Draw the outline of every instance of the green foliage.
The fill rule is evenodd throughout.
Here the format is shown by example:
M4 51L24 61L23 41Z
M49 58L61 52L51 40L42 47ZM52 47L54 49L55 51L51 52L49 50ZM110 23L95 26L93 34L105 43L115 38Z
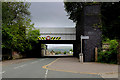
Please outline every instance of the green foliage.
M93 24L92 27L96 28L100 28L102 31L102 36L105 41L104 37L105 38L113 39L117 39L117 40L119 43L118 47L116 47L115 45L116 48L113 48L117 50L117 48L118 48L118 51L120 54L120 31L119 33L120 29L120 2L100 2L102 3L98 2L85 2L87 3L81 2L66 2L64 3L66 12L68 13L69 19L73 20L74 23L75 21L76 25L78 21L80 24L81 18L81 17L84 13L84 11L83 10L86 5L88 6L88 5L90 6L96 4L94 5L99 4L101 7L101 13L99 15L101 18L101 22L99 23ZM101 52L101 56L102 54L111 53L111 54L113 53L109 51L110 52ZM114 54L114 50L111 49L111 51L113 51Z
M67 13L68 13L69 19L74 20L72 21L76 23L81 20L81 16L83 15L83 10L85 6L89 5L93 5L100 4L99 2L64 2L64 6ZM100 26L99 25L99 27L100 27Z
M34 28L34 24L31 24L31 20L29 19L30 13L28 9L30 7L30 3L18 2L3 2L2 5L2 24L3 22L2 27L2 48L11 49L13 51L17 51L24 52L26 50L30 50L32 49L32 45L33 43L37 43L37 38L40 34L39 35L39 30L37 30Z
M56 54L61 54L61 51L57 51Z
M95 23L97 24L93 24L93 28L95 29L100 28L101 29L102 28L102 24L100 23Z
M73 49L68 50L71 51L73 52Z
M51 53L56 51L52 50Z
M45 44L41 44L41 48L46 49L46 48Z
M105 51L99 50L98 53L99 51L98 58L98 62L111 63L115 63L116 65L117 61L117 57L118 51L117 50L118 42L115 40L111 40L107 39L106 42L107 43L109 43L110 44L109 49ZM104 42L105 44L105 41Z
M77 2L64 2L64 6L67 13L68 13L69 19L73 20L73 22L78 22L80 20L82 13L83 7L85 3Z
M79 21L80 23L81 17L83 14L83 9L86 5L90 5L88 6L93 5L100 4L101 6L101 12L100 16L101 14L101 19L102 19L100 23L93 24L93 26L94 28L99 27L97 28L102 28L102 31L103 35L111 39L119 39L120 41L120 31L119 33L120 27L120 2L102 2L104 3L100 2L102 3L98 2L85 2L87 3L81 2L65 2L64 4L66 12L68 13L69 19L74 20L72 21L77 23Z
M64 51L64 55L65 54L68 52Z
M102 3L101 7L102 21L102 29L103 35L111 39L119 39L120 41L120 34L119 29L120 31L120 25L119 27L120 23L120 2L116 2L114 3L111 2L107 3Z

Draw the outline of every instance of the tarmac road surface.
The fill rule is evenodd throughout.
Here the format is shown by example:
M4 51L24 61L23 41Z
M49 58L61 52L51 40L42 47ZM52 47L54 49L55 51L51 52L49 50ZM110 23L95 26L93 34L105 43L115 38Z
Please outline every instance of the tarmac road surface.
M33 80L37 79L35 80L39 79L38 80L42 79L46 79L51 78L49 79L55 80L52 78L59 78L63 79L63 78L65 79L70 78L74 80L73 78L80 80L79 78L101 78L101 76L93 74L87 74L73 73L69 72L55 71L42 68L43 66L48 64L54 61L55 60L57 59L55 58L41 58L37 59L33 59L18 63L5 65L2 66L2 72L1 72L3 80L14 80L12 79L18 80L14 78L28 78L30 79L31 78L36 78L34 79ZM28 79L26 79L24 79L26 80Z

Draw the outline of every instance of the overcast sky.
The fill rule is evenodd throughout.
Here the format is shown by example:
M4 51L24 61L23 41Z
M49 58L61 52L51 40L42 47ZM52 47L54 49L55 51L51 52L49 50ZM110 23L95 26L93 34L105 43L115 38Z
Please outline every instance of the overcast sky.
M43 28L52 27L75 27L75 23L72 22L72 20L69 20L67 15L67 13L64 9L64 3L62 2L31 2L30 13L31 11L31 19L33 24L34 22L36 28L37 27Z
M31 11L31 19L33 24L34 22L35 26L36 27L45 28L50 27L48 28L52 27L56 28L61 27L66 27L71 28L75 27L75 23L72 22L72 20L68 19L67 13L64 9L64 3L62 2L31 2L30 13ZM74 46L71 44L66 44L68 45L64 44L56 44L58 45L54 44L47 44L49 49L50 48L57 46Z

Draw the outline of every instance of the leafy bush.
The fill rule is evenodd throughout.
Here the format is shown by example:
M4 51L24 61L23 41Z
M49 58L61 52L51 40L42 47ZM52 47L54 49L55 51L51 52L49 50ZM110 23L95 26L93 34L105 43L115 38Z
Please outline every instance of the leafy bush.
M68 53L66 52L65 50L64 54Z
M61 51L58 51L55 53L56 55L61 54Z
M71 51L73 52L73 49L68 50Z
M105 42L110 44L110 45L108 50L104 51L101 50L97 52L99 53L98 56L98 62L111 63L116 64L117 62L117 54L118 54L117 50L118 42L115 40L108 40Z

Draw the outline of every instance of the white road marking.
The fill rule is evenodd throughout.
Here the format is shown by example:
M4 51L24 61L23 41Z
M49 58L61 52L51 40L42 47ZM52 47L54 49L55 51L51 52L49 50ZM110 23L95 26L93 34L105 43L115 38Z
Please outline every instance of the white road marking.
M41 61L46 59L42 59L39 61Z
M35 62L31 62L31 64L37 63L39 61L33 61Z
M49 69L46 69L45 78L47 78L48 70Z
M23 67L27 65L25 64L17 67L14 67L14 69L22 68Z
M48 59L50 58L46 58L44 59Z
M32 64L39 62L37 61L35 61L33 62L29 63ZM46 59L44 59L39 60L42 61Z

